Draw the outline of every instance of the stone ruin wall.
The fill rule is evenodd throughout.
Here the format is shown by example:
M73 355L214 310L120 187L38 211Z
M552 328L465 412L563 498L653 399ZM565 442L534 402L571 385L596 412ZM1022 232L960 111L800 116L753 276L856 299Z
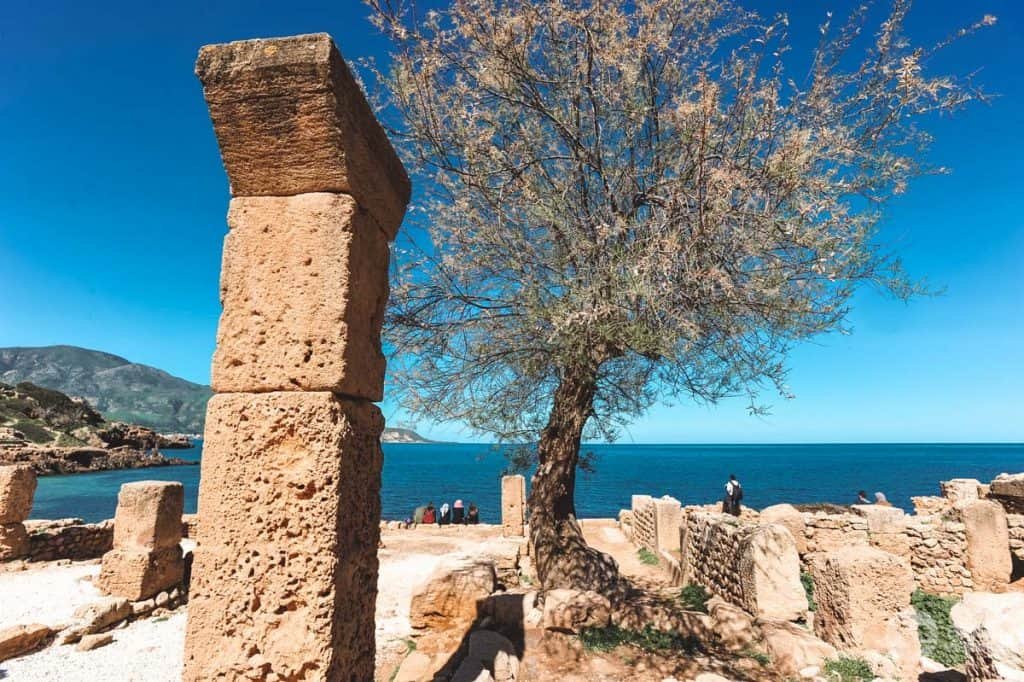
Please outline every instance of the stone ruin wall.
M66 559L76 561L98 558L113 548L114 526L113 519L87 525L80 519L63 519L51 521L29 521L25 524L28 531L29 550L25 560L37 562Z
M1010 544L1011 550L1020 561L1024 562L1024 514L1007 514L1007 519L1010 538Z
M702 585L712 593L733 604L743 605L743 589L738 568L742 539L754 530L755 526L742 524L732 516L687 509L681 531L683 582Z
M634 495L632 501L632 512L631 521L633 542L639 547L645 548L658 555L659 551L657 542L658 536L656 525L656 514L654 502L654 498L646 495Z

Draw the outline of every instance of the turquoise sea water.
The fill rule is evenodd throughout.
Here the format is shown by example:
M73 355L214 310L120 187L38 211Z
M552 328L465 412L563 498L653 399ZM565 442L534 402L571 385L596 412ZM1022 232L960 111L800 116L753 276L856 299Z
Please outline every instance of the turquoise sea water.
M582 517L611 517L630 504L631 494L671 495L687 504L718 501L728 474L735 472L745 487L745 503L757 508L781 502L830 502L844 504L853 502L858 490L883 491L894 504L911 509L910 496L937 494L939 481L964 476L987 482L1001 472L1024 472L1024 444L686 445L613 445L584 446L595 455L595 473L579 475L577 491L577 512ZM408 517L415 505L431 501L438 505L459 499L479 505L483 522L499 521L499 477L508 465L501 453L486 445L458 444L385 444L382 498L384 519ZM119 486L125 482L150 479L182 481L186 490L186 512L195 512L200 466L177 466L40 478L32 518L80 517L92 521L113 517ZM167 453L186 459L199 460L202 448Z

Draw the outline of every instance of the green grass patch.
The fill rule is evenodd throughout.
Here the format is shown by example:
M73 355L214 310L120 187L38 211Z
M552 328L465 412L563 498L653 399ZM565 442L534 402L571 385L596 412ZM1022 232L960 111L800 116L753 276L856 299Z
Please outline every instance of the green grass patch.
M688 584L681 589L679 596L679 600L687 610L707 613L707 603L710 598L710 594L707 591L704 586L697 584Z
M586 651L609 652L620 646L634 646L646 652L673 651L680 651L692 654L701 650L700 641L693 637L685 637L675 632L659 630L649 626L639 631L626 629L615 626L601 628L584 628L580 633L579 637Z
M861 658L851 657L839 657L841 658L826 661L824 668L827 675L836 677L841 682L869 682L876 678L867 662Z
M956 604L956 600L927 593L919 589L912 595L911 603L917 611L918 633L924 655L947 666L954 667L966 662L963 644L953 626L950 614L951 608Z
M659 565L659 558L652 552L646 548L641 547L636 554L641 562L648 565Z
M746 648L739 652L741 656L754 660L762 666L768 666L771 662L771 657L766 653L750 648Z
M817 605L814 599L814 585L813 578L809 572L801 572L800 579L805 592L809 607L809 611L813 612L816 611Z

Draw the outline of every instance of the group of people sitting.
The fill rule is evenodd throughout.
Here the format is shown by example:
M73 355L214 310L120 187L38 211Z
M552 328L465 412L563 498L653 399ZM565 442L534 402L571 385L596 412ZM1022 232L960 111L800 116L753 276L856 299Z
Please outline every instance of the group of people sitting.
M477 506L471 502L468 508L464 507L463 501L459 498L450 508L448 503L443 503L439 509L435 508L433 502L420 506L415 509L411 518L406 520L408 525L431 524L443 525L460 524L474 525L479 523L479 512Z

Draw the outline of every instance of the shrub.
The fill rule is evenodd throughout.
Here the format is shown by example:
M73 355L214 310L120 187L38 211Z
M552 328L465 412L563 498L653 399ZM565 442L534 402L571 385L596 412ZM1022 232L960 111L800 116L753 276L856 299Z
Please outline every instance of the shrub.
M646 548L641 547L637 553L638 557L641 562L648 565L657 565L659 561L658 557L652 552Z
M13 425L14 429L23 433L28 441L37 444L43 444L53 442L53 436L50 432L33 421L23 420L18 420Z
M679 600L687 610L696 611L707 613L707 602L710 598L710 595L702 585L696 584L688 584L681 589L679 596Z
M680 651L692 654L701 650L700 642L692 637L685 637L675 632L659 630L649 626L639 631L626 629L614 626L599 628L584 628L579 636L584 648L591 651L607 652L623 645L634 646L646 652L665 651Z
M751 659L757 662L762 666L768 666L771 662L771 657L766 653L749 648L741 650L740 655Z
M816 611L817 605L814 599L814 585L813 578L809 572L801 572L800 579L804 589L808 603L808 610L812 612Z
M825 661L825 672L830 676L836 676L840 682L859 682L864 681L869 682L876 678L867 662L860 658L848 657L839 657L841 658Z
M938 662L953 667L965 662L965 654L963 644L953 626L950 615L950 611L956 600L930 594L918 589L912 596L911 602L917 612L918 633L924 655Z

